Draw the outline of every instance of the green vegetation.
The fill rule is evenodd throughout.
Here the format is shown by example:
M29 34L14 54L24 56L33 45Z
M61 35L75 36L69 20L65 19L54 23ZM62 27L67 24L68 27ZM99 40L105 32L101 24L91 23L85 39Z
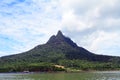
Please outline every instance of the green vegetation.
M120 70L120 64L111 62L106 62L108 63L104 62L92 62L84 60L67 60L63 59L65 60L60 60L56 63L41 62L37 63L32 63L20 62L14 63L16 62L10 63L8 63L0 64L0 72L22 72L26 71L35 72L47 72L60 71L75 72L83 71L96 70L100 70L98 71L102 70L100 71L107 70ZM61 66L61 65L65 67L59 67L55 66L56 64Z
M61 66L62 65L63 65L67 68L79 70L85 70L83 71L94 70L100 70L98 71L102 70L100 71L107 70L120 70L120 64L119 63L107 62L92 62L84 60L62 60L59 62Z
M11 64L5 64L2 66L0 66L0 72L22 72L26 71L35 72L46 72L59 71L65 71L65 69L63 68L57 67L53 64L51 63L47 63L44 62L40 63L26 63L22 64L24 63L14 64L9 65Z
M50 38L46 44L36 46L36 47L26 52L19 54L14 55L6 56L0 58L0 72L13 72L30 71L66 71L64 70L69 71L89 70L119 70L120 68L120 64L119 66L120 61L120 57L109 56L103 55L97 55L93 53L92 53L85 49L81 47L77 46L77 44L73 42L70 38L64 36L60 30L57 35ZM66 68L57 67L54 65L61 65L65 67Z

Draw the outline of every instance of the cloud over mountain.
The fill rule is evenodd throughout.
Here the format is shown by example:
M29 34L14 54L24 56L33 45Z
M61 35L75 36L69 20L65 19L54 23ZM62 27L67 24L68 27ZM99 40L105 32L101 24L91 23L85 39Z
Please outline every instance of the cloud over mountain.
M23 52L32 48L36 45L45 43L51 35L56 33L58 30L62 30L65 34L71 37L78 44L88 49L89 50L99 54L115 55L119 55L120 45L120 37L119 39L120 31L120 23L120 17L119 12L120 14L119 7L119 0L100 0L98 1L94 0L88 1L90 0L1 0L0 5L0 55L10 55L8 54Z

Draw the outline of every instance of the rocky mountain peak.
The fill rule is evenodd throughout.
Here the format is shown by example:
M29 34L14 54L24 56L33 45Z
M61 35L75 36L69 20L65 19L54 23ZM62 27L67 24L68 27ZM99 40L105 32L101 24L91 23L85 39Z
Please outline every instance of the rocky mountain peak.
M56 36L59 37L63 37L64 36L62 32L59 30Z
M55 35L51 36L47 43L50 44L60 44L63 43L61 44L66 43L69 45L70 45L74 47L77 47L77 45L69 38L63 35L64 34L60 31L59 30L56 36Z

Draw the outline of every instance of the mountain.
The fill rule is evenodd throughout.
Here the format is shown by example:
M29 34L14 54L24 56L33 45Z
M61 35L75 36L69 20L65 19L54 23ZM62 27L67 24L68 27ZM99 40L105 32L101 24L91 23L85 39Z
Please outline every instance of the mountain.
M31 62L29 63L40 62L47 62L58 63L59 60L67 59L68 60L83 60L94 61L103 62L107 62L117 57L102 55L97 55L91 52L90 52L82 47L77 46L77 44L75 43L69 38L63 35L64 34L60 31L58 31L57 35L54 35L51 37L50 38L46 44L40 45L37 46L30 50L29 51L18 54L7 56L1 57L0 60L0 64L4 63L8 62L6 63L22 62L23 62L23 61L28 63Z
M69 38L63 35L64 34L60 31L58 31L57 35L55 35L51 36L49 40L45 44L39 45L28 51L21 53L8 56L6 56L0 57L0 72L15 72L32 71L61 71L73 69L82 70L120 70L120 64L119 66L120 61L120 57L111 56L103 55L98 55L91 52L82 47L80 47ZM60 68L61 64L63 66L61 67L66 67L64 68ZM70 70L72 71L74 70Z

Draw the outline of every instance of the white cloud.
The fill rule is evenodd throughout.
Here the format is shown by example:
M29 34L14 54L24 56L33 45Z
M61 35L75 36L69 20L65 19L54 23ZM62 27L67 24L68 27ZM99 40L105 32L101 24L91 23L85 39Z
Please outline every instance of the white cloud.
M119 55L119 53L117 52L120 47L119 44L120 37L119 39L120 32L119 34L120 27L119 26L120 21L119 9L119 0L100 0L98 1L94 0L88 1L90 0L65 0L67 1L61 0L62 8L63 12L62 17L62 26L64 26L64 31L69 32L70 32L69 35L74 38L75 41L78 42L79 45L84 47L93 52L100 54L115 55ZM112 48L116 46L118 47L113 49Z
M68 1L70 0L63 1L65 0L61 0L62 12L63 10L62 19L63 17L62 21L63 19L62 23L63 22L62 24L64 25L61 25L65 27L72 26L72 25L77 28L74 30L73 28L73 31L78 30L80 30L80 31L85 29L95 27L99 27L97 26L104 24L104 27L107 25L103 23L107 23L105 21L105 19L107 19L111 18L112 15L114 19L115 17L113 16L119 17L119 12L118 8L119 10L118 0L102 0L98 1L94 0L88 1L90 0L72 0ZM70 29L72 27L68 28ZM98 23L99 25L97 25ZM107 16L109 17L106 17Z
M96 31L92 32L94 33L89 34L89 33L86 35L83 34L82 36L80 35L81 36L76 36L76 42L80 43L79 44L79 46L81 46L85 48L94 53L98 54L113 55L119 55L119 51L120 45L119 47L120 41L119 43L120 39L119 37L120 33L118 32L108 32L100 30Z
M106 47L111 46L114 44L113 38L114 39L118 37L118 34L114 33L109 33L101 31L100 31L98 32L97 32L90 37L94 37L94 39L93 39L90 47L93 51L96 50L94 51L100 50L98 49L104 45L109 45Z
M90 22L89 22L85 21L87 22L83 21L82 20L79 16L75 15L71 10L71 12L67 12L63 14L62 19L62 25L61 26L66 29L72 31L80 31L85 29L88 28L92 27L92 23Z
M60 29L59 17L59 9L56 7L57 5L58 4L53 1L51 2L46 4L46 2L42 1L27 1L27 0L23 3L20 2L16 4L10 4L15 1L17 0L12 0L14 1L5 1L2 3L1 4L5 6L0 6L0 16L1 20L0 21L0 35L6 36L11 38L13 40L18 42L13 45L14 46L10 46L11 50L5 51L2 52L7 54L7 53L11 54L12 52L16 54L27 50L30 49L39 44L41 44L45 43L52 34L56 33L56 31ZM7 43L1 46L2 49L2 46L6 46L5 49L8 48L6 47L12 44L12 42L11 40L11 44L10 44L4 39ZM1 38L0 40L0 44L2 42ZM7 5L9 4L10 6ZM19 41L19 45L18 43ZM5 15L7 16L4 16Z
M24 1L16 0L2 0L0 4L0 16L1 20L0 21L0 35L10 38L11 42L4 39L6 44L4 44L3 46L1 36L0 39L0 44L2 45L0 48L5 45L4 49L5 48L9 48L12 50L4 51L0 49L1 56L4 52L4 54L17 53L23 52L30 49L39 44L42 44L46 42L51 35L55 34L58 30L62 30L76 42L81 46L82 46L93 52L103 54L109 54L116 53L112 55L119 55L117 50L116 45L118 49L120 49L119 42L120 38L119 37L120 33L119 32L120 28L119 22L120 24L119 5L119 0L98 0L100 1L92 0L47 0L49 1L43 0L22 0ZM107 50L110 49L113 48L111 52Z

